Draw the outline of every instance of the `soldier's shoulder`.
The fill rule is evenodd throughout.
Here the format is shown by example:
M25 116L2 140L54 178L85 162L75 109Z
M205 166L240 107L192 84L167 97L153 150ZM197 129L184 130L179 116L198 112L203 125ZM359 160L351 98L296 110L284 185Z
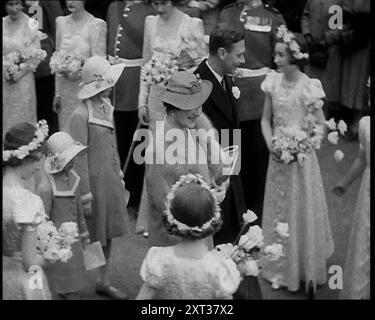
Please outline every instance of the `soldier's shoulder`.
M280 11L276 8L270 4L268 3L264 3L263 5L264 9L265 9L272 13L276 15L279 15L280 13Z

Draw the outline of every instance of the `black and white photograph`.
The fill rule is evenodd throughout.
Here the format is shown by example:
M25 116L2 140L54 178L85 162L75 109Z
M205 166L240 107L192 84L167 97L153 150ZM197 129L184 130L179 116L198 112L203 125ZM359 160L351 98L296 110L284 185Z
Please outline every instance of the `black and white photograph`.
M4 0L3 5L3 24L2 141L3 145L2 220L3 247L2 300L148 300L144 307L137 307L136 316L175 317L197 313L201 315L230 314L239 316L239 310L231 312L237 300L370 300L370 237L371 66L370 59L371 17L370 0L152 0L136 1L114 0ZM152 300L190 300L192 308L165 307L154 307Z

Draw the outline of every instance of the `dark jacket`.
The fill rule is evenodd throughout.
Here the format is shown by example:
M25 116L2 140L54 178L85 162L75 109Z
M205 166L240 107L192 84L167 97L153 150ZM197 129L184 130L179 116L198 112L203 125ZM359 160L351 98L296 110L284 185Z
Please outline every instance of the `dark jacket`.
M219 129L219 141L220 139L220 130L225 129L238 129L239 125L237 111L237 103L232 93L233 82L226 74L224 77L226 92L208 67L205 59L198 67L194 73L199 74L201 79L212 81L213 87L212 92L207 100L203 105L203 111L208 117L218 131ZM215 244L235 241L234 240L239 231L242 220L242 214L245 210L245 201L241 179L239 175L233 175L230 179L230 185L227 191L226 197L221 205L223 216L223 227L214 237ZM238 156L241 157L241 152Z

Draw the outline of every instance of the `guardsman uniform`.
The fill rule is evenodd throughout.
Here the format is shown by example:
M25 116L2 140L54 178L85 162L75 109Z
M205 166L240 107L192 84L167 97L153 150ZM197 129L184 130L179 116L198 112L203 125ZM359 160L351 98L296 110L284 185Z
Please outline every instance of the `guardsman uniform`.
M273 54L278 25L285 24L282 17L277 10L259 0L250 0L237 2L226 7L222 10L219 19L219 23L225 23L243 32L245 37L245 63L239 68L240 76L235 78L235 85L239 87L241 91L238 114L242 136L248 139L242 139L242 148L241 173L247 207L258 214L258 224L262 220L261 217L268 160L268 150L261 131L260 122L262 116L264 100L264 94L260 88L267 72L274 67Z
M142 63L142 56L144 32L144 23L146 16L156 14L151 5L142 1L113 1L110 6L107 13L108 29L108 46L107 51L110 63L125 63L126 66L113 91L113 104L115 108L114 114L121 167L124 166L138 122L138 100L140 76L140 71ZM138 205L142 189L143 175L144 167L134 164L132 157L125 177L127 183L127 187L131 194L131 198L128 205L132 207Z

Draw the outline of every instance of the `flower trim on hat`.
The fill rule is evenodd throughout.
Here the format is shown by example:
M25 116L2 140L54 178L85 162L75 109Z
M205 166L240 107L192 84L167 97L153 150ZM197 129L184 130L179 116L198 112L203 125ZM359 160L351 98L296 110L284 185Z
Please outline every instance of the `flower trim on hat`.
M46 138L47 138L49 129L48 125L46 120L40 120L35 126L37 129L35 133L35 136L31 142L27 145L23 145L18 148L19 149L13 150L3 150L3 162L7 162L12 158L16 158L21 160L28 156L31 152L38 149Z
M217 197L217 192L208 185L200 174L189 174L185 175L181 175L180 180L173 185L171 190L167 195L165 204L166 208L164 212L168 222L171 226L175 226L179 231L192 231L202 233L206 231L214 224L218 222L221 218L221 211ZM179 221L174 218L171 212L171 204L175 196L176 191L182 186L193 182L198 184L202 187L210 192L214 199L215 203L215 209L214 216L208 221L201 226L197 226L191 227Z
M304 59L308 59L309 58L309 54L307 53L303 53L300 51L300 47L296 41L295 42L295 37L293 33L289 31L285 25L282 25L278 27L277 36L277 38L280 38L288 47L292 53L293 57L298 60Z
M49 153L46 160L49 164L52 171L61 171L67 164L66 162L64 166L65 158L61 158L61 157L59 154ZM73 143L76 145L83 146L79 141L77 141Z

